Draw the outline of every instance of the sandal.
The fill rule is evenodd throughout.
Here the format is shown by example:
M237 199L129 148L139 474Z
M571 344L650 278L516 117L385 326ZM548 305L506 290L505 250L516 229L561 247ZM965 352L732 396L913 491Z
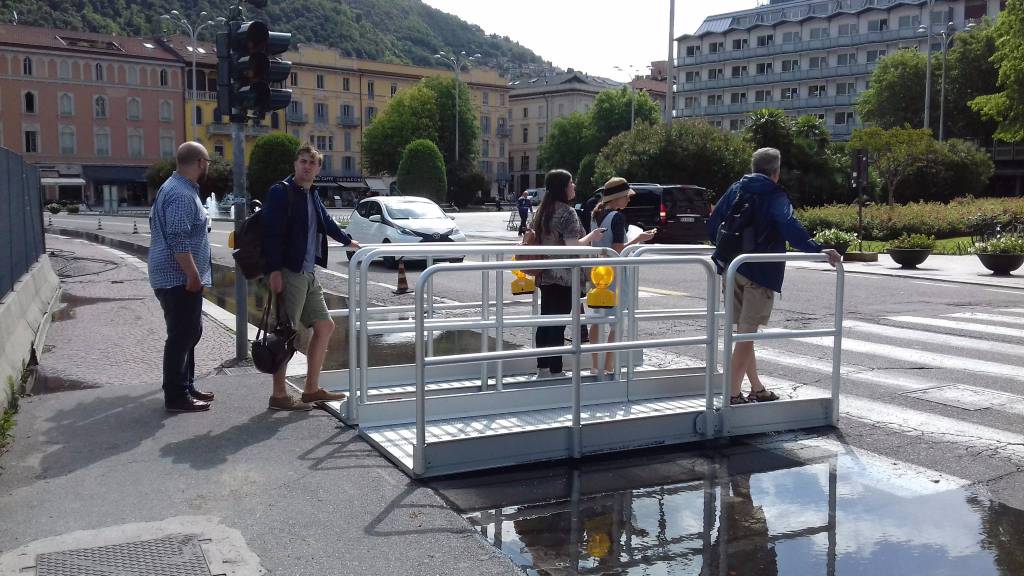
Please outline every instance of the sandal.
M730 405L740 405L752 402L746 398L742 393L738 394L740 395L730 396L730 402L729 400Z
M779 399L778 395L774 392L763 388L757 392L752 391L747 397L749 402L771 402Z

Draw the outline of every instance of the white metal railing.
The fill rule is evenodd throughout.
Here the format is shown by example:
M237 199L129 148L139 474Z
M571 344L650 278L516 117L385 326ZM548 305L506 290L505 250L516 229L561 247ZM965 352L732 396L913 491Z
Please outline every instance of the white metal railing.
M704 337L659 338L644 340L625 338L618 342L584 344L575 336L571 345L506 351L499 349L490 352L483 348L481 352L434 357L426 351L430 328L440 329L444 322L428 325L427 303L430 298L429 287L437 274L479 271L483 273L508 271L524 267L522 262L468 262L431 265L421 273L416 283L414 323L416 400L416 441L413 454L413 472L418 475L425 473L426 419L426 371L427 367L480 362L486 371L487 363L507 360L566 354L572 354L572 457L581 457L581 382L580 367L582 354L641 350L645 348L705 345L705 420L707 427L713 429L713 381L717 335L717 318L715 312L716 273L711 260L703 255L637 258L621 257L601 258L598 264L617 268L664 265L695 265L703 268L708 278L708 304L705 315L707 325ZM571 294L580 294L582 269L596 265L593 258L571 258L565 259L531 261L528 267L532 269L570 268L572 272ZM516 325L532 327L570 322L572 334L578 335L584 319L579 306L574 304L570 316L524 318ZM586 321L591 324L620 322L623 314L629 315L630 308L622 309L623 298L619 297L612 316L587 316ZM497 341L501 341L502 321L488 319L485 308L478 323L485 330L496 329ZM628 281L619 286L620 295ZM550 254L551 247L540 247ZM569 249L578 252L579 248L574 247Z

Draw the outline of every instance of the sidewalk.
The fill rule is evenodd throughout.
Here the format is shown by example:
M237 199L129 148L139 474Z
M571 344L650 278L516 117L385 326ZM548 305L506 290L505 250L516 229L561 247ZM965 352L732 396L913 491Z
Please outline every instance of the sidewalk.
M213 574L357 575L372 574L519 574L510 561L485 542L428 488L410 480L326 412L280 413L266 411L270 378L246 368L233 368L231 376L216 368L234 355L233 334L209 317L204 318L204 336L197 353L197 371L204 375L200 387L217 393L213 408L209 413L168 415L163 409L160 370L164 327L161 312L138 260L90 243L47 236L48 250L69 250L91 261L76 261L65 272L90 275L62 280L64 306L55 316L43 349L33 395L22 399L13 446L0 459L0 574L19 574L36 563L39 553L142 541L174 534L192 534ZM201 574L180 568L167 573Z
M971 284L996 288L1004 288L1024 290L1024 269L1019 269L1010 276L996 276L982 266L978 258L973 255L956 256L946 255L930 255L926 261L916 269L906 271L893 262L887 254L879 254L878 262L843 262L846 273L868 274L912 278L919 280L936 281ZM829 266L824 263L789 263L787 267L826 270Z

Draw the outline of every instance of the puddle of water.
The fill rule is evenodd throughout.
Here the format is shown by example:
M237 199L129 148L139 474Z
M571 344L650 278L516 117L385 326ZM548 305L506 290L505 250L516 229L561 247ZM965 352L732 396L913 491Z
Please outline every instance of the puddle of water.
M851 450L833 449L796 454L742 444L717 453L656 451L637 456L589 460L576 468L548 466L436 481L430 484L476 526L480 534L530 575L610 574L781 575L1024 575L1024 512L986 499L922 469L908 469Z

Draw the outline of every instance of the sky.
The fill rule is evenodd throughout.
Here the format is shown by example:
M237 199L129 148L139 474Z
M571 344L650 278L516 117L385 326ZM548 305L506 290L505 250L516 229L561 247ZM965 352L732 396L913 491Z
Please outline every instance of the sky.
M628 70L631 65L643 72L651 61L667 59L669 0L517 0L507 3L490 0L423 0L426 4L457 16L470 23L480 26L485 32L508 36L562 69L572 68L589 74L607 77L620 81L628 80L633 74L616 70L616 66ZM755 7L758 0L712 0L703 2L676 0L675 36L694 32L707 16ZM455 51L463 47L450 46Z

